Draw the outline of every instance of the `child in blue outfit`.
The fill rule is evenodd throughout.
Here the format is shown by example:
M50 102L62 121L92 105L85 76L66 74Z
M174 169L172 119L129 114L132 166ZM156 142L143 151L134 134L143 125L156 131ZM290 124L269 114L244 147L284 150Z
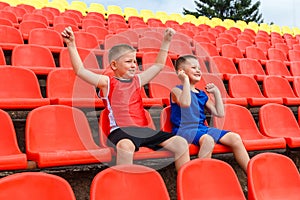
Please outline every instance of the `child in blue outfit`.
M213 94L215 101L210 100L205 92L196 88L195 85L201 78L201 73L199 63L196 56L191 55L180 56L176 61L175 66L178 76L183 85L179 85L173 88L171 92L171 112L172 132L185 138L190 143L200 146L200 149L198 155L199 158L211 158L215 144L218 143L231 147L235 157L242 169L246 172L247 167L249 160L249 156L239 135L236 133L230 131L222 130L205 125L206 116L204 111L207 109L214 115L218 117L224 117L224 107L219 89L212 83L207 84L205 88L207 92Z

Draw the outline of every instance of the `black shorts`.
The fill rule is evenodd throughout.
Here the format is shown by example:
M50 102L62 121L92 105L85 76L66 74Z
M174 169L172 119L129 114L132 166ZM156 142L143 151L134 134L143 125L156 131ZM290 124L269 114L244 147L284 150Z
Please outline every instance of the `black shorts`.
M170 133L161 131L157 131L150 128L144 127L123 127L115 130L110 133L108 137L108 144L115 147L118 142L123 139L128 139L132 141L134 143L135 147L135 151L138 151L140 147L144 146L150 148L154 150L157 150L161 148L160 144L165 141L174 136L176 136L172 133Z

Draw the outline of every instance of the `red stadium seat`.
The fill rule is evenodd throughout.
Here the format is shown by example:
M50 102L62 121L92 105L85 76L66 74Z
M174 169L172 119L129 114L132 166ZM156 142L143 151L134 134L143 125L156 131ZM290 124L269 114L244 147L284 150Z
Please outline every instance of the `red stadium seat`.
M264 105L260 108L259 113L259 125L261 133L269 137L278 138L285 138L287 145L291 148L298 148L300 145L300 128L294 115L292 111L286 106L278 104L273 103L269 103L269 104Z
M170 103L170 92L172 88L179 84L181 84L181 82L178 77L176 73L174 72L165 71L161 71L156 77L149 82L149 96L152 98L161 98L164 105L169 105Z
M228 103L236 104L240 105L247 106L247 99L245 98L233 98L229 96L225 87L223 80L217 75L210 73L204 73L201 75L201 79L196 85L196 86L198 89L205 90L204 87L205 89L206 84L210 83L214 83L218 88L220 90L223 101L223 102L227 104Z
M262 81L266 75L266 74L261 64L258 60L249 58L244 58L239 60L238 69L239 73L241 74L253 76L257 81Z
M228 130L238 133L241 137L247 151L257 151L271 149L286 149L286 141L282 138L275 138L267 137L261 134L251 113L246 107L238 105L230 104L225 104L225 117L223 118L214 117L214 127L221 129ZM236 123L231 123L234 121Z
M113 35L108 35L105 37L104 44L104 50L108 50L114 46L118 44L125 44L132 45L130 40L125 36L119 35L120 34L117 34Z
M48 25L51 25L52 27L54 18L56 15L52 12L54 11L47 10L45 7L41 9L36 9L31 13L35 14L44 15L42 16L46 17L47 21L48 21Z
M161 46L161 40L151 37L145 37L147 36L139 38L138 43L138 51L141 52L158 52Z
M169 194L164 181L159 173L155 170L151 168L144 166L133 164L135 165L119 165L108 168L98 173L94 178L91 185L90 192L90 200L111 199L120 199L127 200L140 199L141 197L145 200L159 199L162 200L170 200ZM117 190L120 192L115 192Z
M275 98L282 98L283 100L283 104L288 105L299 105L300 103L300 98L296 96L290 84L287 79L284 78L279 76L266 76L264 80L263 81L263 88L264 94L266 97Z
M289 59L291 62L296 61L300 61L300 50L295 50L291 49L293 50L289 50L288 55Z
M271 75L285 77L283 78L290 80L288 81L292 81L294 77L291 74L288 68L284 62L285 61L277 60L268 60L265 65L265 71L267 75Z
M282 98L268 98L263 95L256 80L252 77L247 75L238 74L236 75L232 75L229 80L228 86L229 90L229 96L237 98L235 97L242 98L240 97L247 98L248 102L249 105L254 106L259 106L263 105L267 103L278 103L282 104L283 103Z
M179 200L200 199L217 199L240 200L246 200L242 188L235 172L231 166L226 162L215 159L194 159L186 164L179 170L177 178L177 195Z
M290 62L290 68L289 68L291 75L295 77L300 76L300 62L298 61L293 61L295 62Z
M86 28L86 32L90 33L95 35L97 39L101 49L104 49L104 42L106 37L109 33L107 29L108 28L103 27L93 26L89 26Z
M218 49L213 44L209 43L206 43L202 42L200 43L196 43L195 48L195 54L199 57L205 57L216 56L220 56Z
M298 193L300 189L300 178L298 169L294 162L288 157L284 155L269 152L265 152L257 155L252 158L249 163L247 171L248 177L248 200L263 200L284 199L295 200L299 198Z
M267 59L267 57L265 53L260 48L252 46L250 46L246 48L245 52L246 58L250 58L259 60L262 64L266 64L265 63Z
M21 32L16 28L9 26L4 25L0 25L0 48L1 46L3 50L11 50L16 46L22 44L24 44L24 41Z
M19 26L19 31L21 32L23 39L24 40L28 40L29 35L30 31L38 28L47 28L47 25L41 22L37 21L29 20L25 20L27 21L22 21Z
M102 71L100 68L96 55L92 50L83 48L77 47L77 50L80 57L85 67L86 68L94 72L98 73L102 73ZM59 58L59 66L62 68L68 68L72 69L72 65L68 49L65 48L61 50Z
M287 58L286 54L281 50L276 48L269 48L268 51L268 56L269 60L277 60L281 61L286 65L290 65L290 63Z
M89 123L84 113L80 110L74 107L59 105L48 105L50 106L45 106L35 109L28 114L26 122L25 134L26 148L28 159L35 161L40 168L57 166L61 166L81 164L87 164L105 162L111 162L111 153L109 149L97 146L92 137L92 134Z
M75 31L74 33L76 46L81 48L85 48L90 49L96 52L100 52L100 46L98 42L97 38L94 34L82 31Z
M41 45L31 44L22 44L24 45L19 45L14 48L12 52L11 61L12 59L12 65L15 66L31 69L34 73L39 74L47 74L51 71L56 68L55 62L51 52L47 47Z
M49 22L46 16L42 15L43 14L33 13L26 13L23 17L22 22L27 21L35 21L43 23L48 27L49 26Z
M1 131L0 138L0 170L9 170L26 169L27 167L27 158L26 154L21 152L18 145L17 140L15 129L11 118L8 113L2 110L0 110L0 133Z
M104 108L104 105L101 99L97 97L96 91L94 87L88 83L76 76L72 69L57 69L51 72L50 72L47 78L47 97L50 98L51 104L55 104L66 105L75 107L98 108Z
M62 200L76 200L75 195L70 184L64 179L56 175L44 173L45 172L20 172L22 173L17 173L1 178L0 183L0 199L9 199L14 200L18 199L29 200L40 200L41 198L45 200L61 199Z
M240 59L244 58L244 56L242 52L236 45L230 44L226 44L221 47L221 54L223 57L227 57L233 59L234 62L237 63L238 63Z
M135 160L139 160L157 158L165 158L169 157L173 155L170 151L164 150L159 150L155 151L147 147L140 147L138 151L134 153L134 155L133 159ZM99 122L99 134L100 142L101 146L108 147L109 143L107 137L109 133L110 129L109 121L108 116L108 111L109 110L105 109L101 112ZM145 114L148 121L148 127L154 129L155 129L155 125L149 111L145 110ZM112 147L111 150L113 153L114 156L116 153L113 149Z
M30 31L28 39L28 44L35 44L43 46L45 46L50 49L51 52L54 53L60 53L61 50L65 48L64 45L62 37L60 33L54 30L53 30L46 28L38 28L31 31Z
M6 61L4 53L1 47L0 48L0 65L6 65Z
M220 56L212 56L210 62L210 72L216 74L217 74L223 79L228 80L232 74L238 74L238 71L232 59L226 57Z
M19 67L7 66L1 66L0 69L0 109L30 109L50 104L50 100L42 97L40 88L37 77L31 70Z

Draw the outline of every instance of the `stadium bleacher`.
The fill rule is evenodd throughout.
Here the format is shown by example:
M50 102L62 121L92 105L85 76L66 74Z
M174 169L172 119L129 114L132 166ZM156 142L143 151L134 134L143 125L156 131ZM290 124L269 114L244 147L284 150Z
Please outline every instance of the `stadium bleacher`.
M52 179L68 191L62 199L76 199L96 199L99 192L107 188L99 188L102 180L114 185L111 178L123 174L115 174L119 167L114 167L115 152L107 145L106 135L108 130L107 112L102 101L96 94L97 90L76 77L72 70L68 52L60 34L66 26L71 26L75 33L79 53L85 66L96 73L110 75L107 58L107 52L114 44L123 43L132 45L137 51L137 60L140 71L146 70L154 60L161 43L162 32L167 26L175 29L177 33L172 41L165 69L143 89L143 97L144 107L149 119L149 126L171 132L169 97L170 89L180 82L174 70L174 60L181 54L193 54L198 57L202 70L202 79L197 86L201 89L209 82L215 83L221 91L226 113L225 118L221 119L208 115L207 124L239 133L252 160L248 172L249 180L233 160L231 149L217 143L212 155L225 161L207 160L199 161L196 157L199 147L190 144L190 155L193 160L177 175L172 164L172 154L168 151L154 151L145 148L135 153L134 159L139 164L157 168L166 183L161 182L159 174L141 166L130 167L125 169L151 172L153 176L143 177L141 183L137 183L135 176L127 178L144 189L141 184L155 178L148 187L157 186L157 191L164 193L167 187L166 199L188 199L194 195L205 198L216 193L214 184L206 186L207 190L203 189L201 196L199 188L190 188L191 182L188 177L193 177L194 184L200 184L196 177L208 171L212 172L210 181L214 183L222 176L228 175L221 186L237 193L231 195L244 199L250 189L248 199L258 199L257 193L267 193L270 199L276 198L269 193L273 188L265 184L262 191L255 184L261 184L272 177L261 174L261 183L255 173L262 173L259 165L274 164L280 172L293 167L293 178L299 180L299 173L290 162L299 168L300 122L300 29L296 27L281 26L239 20L199 17L159 11L155 13L148 9L138 10L132 7L122 8L116 5L104 6L100 3L87 4L81 1L53 0L0 0L0 145L0 197L24 186L19 182L30 177L37 180L33 183L49 187L47 179ZM300 188L300 182L293 181L293 187ZM57 174L61 177L51 176L36 172L41 171L47 174ZM109 179L102 179L105 173L109 174ZM62 177L71 182L69 186ZM176 191L176 180L180 183ZM37 188L49 194L44 188ZM214 170L218 170L219 175L214 174ZM26 188L32 184L28 180ZM84 134L77 133L79 128ZM32 188L22 192L31 192ZM276 158L275 154L282 154Z

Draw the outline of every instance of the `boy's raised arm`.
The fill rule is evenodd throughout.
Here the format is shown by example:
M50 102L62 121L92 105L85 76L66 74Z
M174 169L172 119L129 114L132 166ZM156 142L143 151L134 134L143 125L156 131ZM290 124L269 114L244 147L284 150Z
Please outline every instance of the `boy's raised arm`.
M66 27L64 31L61 34L67 46L70 56L70 58L74 72L78 76L87 82L95 86L95 87L99 87L100 89L106 86L108 77L94 73L89 70L85 69L76 47L74 34L71 28L72 27Z
M165 64L168 54L169 47L173 36L175 33L175 31L171 28L167 28L165 31L163 39L158 55L157 55L155 63L149 68L140 74L141 84L144 85L148 83L151 80L162 70L165 65Z

